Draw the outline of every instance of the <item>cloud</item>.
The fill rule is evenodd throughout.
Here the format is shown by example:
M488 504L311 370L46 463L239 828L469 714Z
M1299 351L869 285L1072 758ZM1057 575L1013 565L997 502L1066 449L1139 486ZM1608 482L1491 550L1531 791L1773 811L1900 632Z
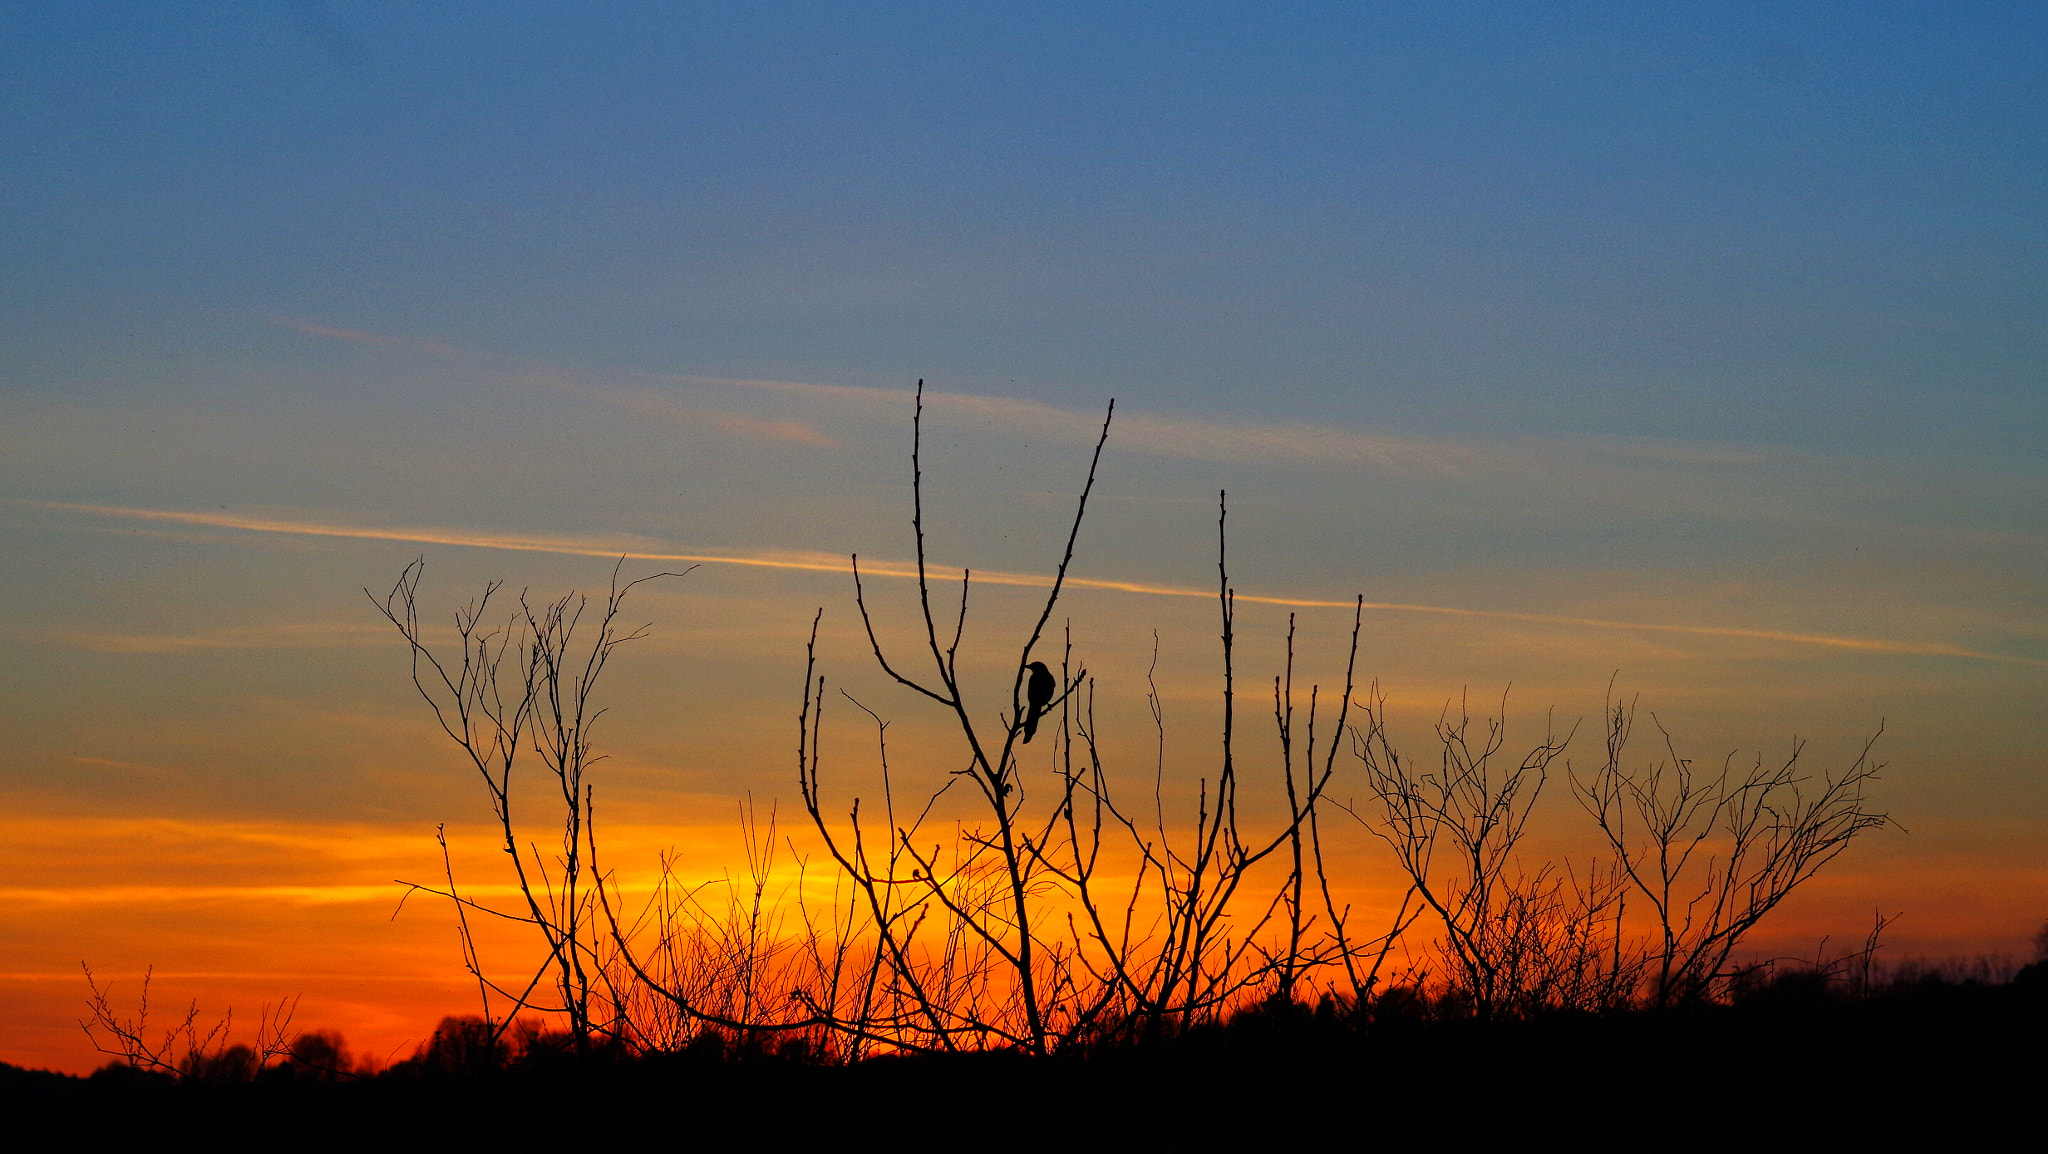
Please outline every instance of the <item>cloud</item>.
M1847 533L1907 533L1940 540L2005 541L2037 546L2048 542L2041 534L1970 530L1934 518L1880 523L1842 514L1841 500L1867 504L1874 475L1871 464L1778 447L1596 436L1445 437L1306 423L1274 423L1125 409L1117 415L1111 446L1115 451L1252 466L1299 465L1361 469L1384 476L1474 486L1527 512L1549 511L1568 501L1642 513L1790 524ZM718 428L730 435L838 448L839 441L810 422L695 409L653 392L574 383L581 371L527 365L518 380L646 413ZM931 390L923 392L926 408L995 423L1020 434L1091 445L1103 426L1100 410L1071 409L1031 399ZM895 388L640 371L638 380L786 395L901 414L913 392ZM488 355L432 340L337 328L279 315L271 323L328 339L485 359Z
M0 886L0 907L132 906L147 909L200 903L244 906L374 904L390 911L440 899L409 884L443 885L442 864L431 835L412 822L389 825L59 816L0 819L0 862L12 884ZM608 851L621 864L615 877L627 890L642 891L659 881L661 853L664 849L688 883L719 880L736 831L729 820L653 824L624 822L609 825ZM521 890L507 872L485 881L502 862L496 830L482 825L447 829L463 895L481 899L517 898ZM677 846L689 846L690 854L674 854Z
M1595 436L1446 437L1308 423L1223 419L1125 408L1116 418L1111 447L1116 451L1248 466L1300 466L1361 469L1384 477L1472 487L1486 494L1489 506L1539 514L1572 502L1645 514L1778 523L1845 533L1908 534L1942 540L2001 537L2036 546L2048 541L2040 535L1965 530L1943 521L1877 523L1841 514L1840 499L1867 502L1873 474L1869 464L1778 447ZM654 392L580 383L578 370L528 365L517 380L655 416L719 429L729 435L830 447L842 443L810 422L699 409ZM1100 410L1069 409L1036 400L931 389L922 394L928 410L994 423L1016 433L1075 444L1092 444L1103 426ZM790 396L900 415L913 395L910 389L640 371L638 380ZM271 322L323 338L487 359L487 355L434 341L341 329L281 316Z
M1926 479L1900 477L1896 461L1880 464L1775 446L1600 436L1443 437L1305 423L1272 423L1119 408L1108 446L1115 451L1261 467L1291 465L1358 470L1439 487L1444 500L1481 499L1485 508L1539 518L1566 507L1649 516L1682 516L1796 527L1875 539L1902 534L1938 541L2043 547L2048 534L1969 528L1930 518L1881 521L1843 511L1867 506L1873 497L1915 498ZM1102 411L1061 408L1038 400L925 390L925 409L995 423L1014 433L1091 446L1102 428ZM689 385L776 393L903 415L914 395L911 389L685 375L642 374L647 378ZM1986 484L2041 483L2039 479L2007 477Z
M404 887L386 883L362 885L296 885L256 886L208 885L120 885L49 888L27 887L0 887L0 903L18 906L130 905L155 909L171 904L226 903L317 905L372 902L394 905ZM514 884L464 884L461 891L465 896L502 897L517 895L520 891Z
M445 357L464 355L464 350L434 339L382 335L363 331L326 326L280 314L274 314L265 318L267 323L309 335L363 346L404 348Z
M711 419L716 426L730 434L757 439L784 440L831 448L839 448L841 443L804 422L795 420L764 420L740 414L714 414Z
M158 768L141 764L100 757L79 755L69 755L67 760L74 763L98 768L118 770L124 772L161 774L167 771Z
M699 410L679 404L667 396L648 392L574 385L552 382L557 387L647 416L697 427L709 426L728 434L752 439L783 440L830 448L841 448L841 442L805 422L791 419L771 420L740 413Z
M715 564L816 572L847 573L850 565L836 556L814 553L762 551L713 554L658 551L613 538L580 538L499 534L438 528L373 527L214 512L191 512L51 502L19 502L91 515L200 525L256 532L386 540L517 551L633 559L663 563ZM1853 650L1877 654L1935 656L2048 667L2048 661L1979 651L1944 642L1918 642L1768 629L1630 621L1576 616L1397 602L1338 600L1238 593L1237 601L1283 607L1346 609L1360 603L1365 611L1435 615L1579 628L1742 639ZM1211 599L1215 590L1176 585L1068 577L1066 586L1160 597ZM982 584L1050 588L1054 581L1050 575L981 571L972 576ZM919 576L915 563L897 560L860 561L861 576L908 580ZM932 574L958 573L958 568L930 565Z
M105 654L175 654L207 650L265 648L328 648L375 644L384 640L385 632L368 624L306 622L243 627L189 635L135 634L56 630L41 631L39 637L60 647Z
M1398 475L1464 476L1478 469L1488 456L1473 443L1308 425L1223 421L1127 410L1115 418L1114 449L1150 455L1242 464L1270 464L1281 461L1350 465ZM1104 420L1102 413L1068 409L1028 399L927 390L922 394L927 409L977 417L1043 437L1092 445ZM910 390L794 382L648 374L662 380L756 390L901 411L913 395Z
M1118 424L1117 443L1130 451L1227 463L1259 465L1283 461L1345 465L1398 476L1468 477L1485 466L1485 455L1474 445L1446 440L1406 437L1303 424L1229 423L1140 413Z
M639 558L654 556L635 550L627 537L572 537L493 534L441 528L364 526L213 512L191 512L56 502L18 502L24 504L93 515L259 532L399 541L521 551L612 557L623 555ZM686 559L666 556L659 559Z

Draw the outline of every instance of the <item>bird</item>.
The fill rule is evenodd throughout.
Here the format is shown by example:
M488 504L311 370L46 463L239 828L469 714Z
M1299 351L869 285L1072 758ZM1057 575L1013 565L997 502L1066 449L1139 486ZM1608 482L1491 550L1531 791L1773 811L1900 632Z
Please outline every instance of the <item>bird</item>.
M1023 742L1028 744L1035 734L1039 720L1049 707L1057 686L1056 680L1047 666L1041 662L1033 661L1026 666L1030 673L1027 689L1027 703L1023 723Z

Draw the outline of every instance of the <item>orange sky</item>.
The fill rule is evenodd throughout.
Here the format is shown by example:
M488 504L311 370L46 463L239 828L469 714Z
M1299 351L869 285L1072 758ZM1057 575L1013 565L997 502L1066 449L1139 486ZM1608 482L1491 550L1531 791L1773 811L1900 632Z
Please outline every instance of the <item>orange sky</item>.
M601 582L617 549L633 574L693 557L699 569L637 590L628 615L653 625L608 675L598 794L612 868L642 879L672 846L687 877L710 879L742 863L733 816L742 796L778 803L799 851L817 852L793 811L793 720L810 615L824 606L823 671L888 718L899 781L952 764L944 722L876 674L831 546L861 549L886 639L910 637L902 474L907 395L698 385L675 403L776 401L745 423L672 416L663 429L706 452L754 462L751 492L706 487L680 506L718 531L618 532L516 503L465 525L431 488L436 462L418 459L403 513L79 502L7 504L7 530L39 560L17 568L8 797L1 1060L83 1071L98 1062L79 1030L86 962L128 1000L144 967L156 967L154 1001L252 1021L261 1004L296 994L299 1026L340 1029L362 1054L403 1056L442 1014L474 1010L445 906L415 896L397 918L398 879L438 879L434 826L447 822L467 887L504 886L481 791L406 683L403 645L363 597L424 553L423 617L437 623L493 575L542 591ZM1449 473L1369 455L1252 467L1238 458L1311 433L1172 419L1213 444L1187 469L1188 443L1109 453L1064 609L1098 688L1106 751L1140 789L1152 763L1143 682L1157 636L1171 791L1213 771L1217 662L1210 579L1213 487L1243 473L1232 544L1240 607L1240 719L1249 773L1272 772L1270 691L1289 610L1301 614L1300 680L1340 677L1347 587L1368 596L1360 679L1379 678L1404 741L1417 747L1446 700L1467 688L1488 702L1510 683L1511 744L1536 738L1544 709L1595 726L1610 675L1703 759L1809 739L1808 764L1839 769L1882 719L1887 770L1872 794L1906 829L1871 832L1758 934L1756 951L1811 955L1823 935L1859 940L1873 909L1906 914L1887 937L1893 954L2018 953L2043 913L2039 697L2048 669L2002 602L2021 590L1979 578L1973 603L1956 597L1957 554L2011 547L1931 528L1893 533L1881 568L1858 559L1880 539L1853 530L1836 545L1817 510L1765 560L1705 571L1494 558L1397 564L1374 541L1389 508L1438 501L1447 517L1485 520L1468 502L1545 484L1595 510L1611 500L1610 477L1634 473L1626 502L1600 515L1654 525L1717 485L1738 503L1750 468L1619 446L1599 465L1540 443L1424 454L1465 463ZM935 557L987 564L970 619L969 666L984 680L1030 611L1085 456L1078 417L945 394L932 398L927 458ZM844 804L871 772L869 722L841 701L829 715L827 785ZM1530 857L1589 851L1588 828L1560 779L1552 781L1528 847ZM1355 832L1337 835L1340 883L1364 905L1390 900L1386 851ZM576 419L583 444L631 444L634 408L599 404ZM648 499L609 489L612 460L562 474L620 511ZM32 413L16 446L85 426L55 407ZM1285 495L1343 484L1377 495L1354 504ZM270 420L261 413L218 418L229 446ZM831 451L811 439L760 435L793 420L830 433ZM1334 793L1353 797L1363 786L1345 758ZM140 416L106 413L98 436ZM719 516L716 493L743 508Z

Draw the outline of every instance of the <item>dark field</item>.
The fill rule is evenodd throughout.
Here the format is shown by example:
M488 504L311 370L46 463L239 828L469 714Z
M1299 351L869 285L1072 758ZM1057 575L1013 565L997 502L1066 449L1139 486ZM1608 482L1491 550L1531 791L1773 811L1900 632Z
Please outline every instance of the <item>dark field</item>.
M1000 1149L1223 1147L1299 1139L1362 1147L1396 1140L1459 1148L1531 1143L1699 1149L2006 1146L2032 1149L2041 1121L2048 994L2035 985L1927 984L1859 1000L1839 999L1820 986L1786 980L1738 1005L1488 1024L1385 1013L1375 1022L1301 1008L1249 1012L1178 1038L1043 1060L1005 1053L881 1058L846 1067L697 1046L687 1053L626 1059L535 1053L504 1068L463 1072L403 1066L372 1078L331 1079L273 1069L251 1082L174 1084L113 1066L87 1079L4 1067L4 1105L15 1119L50 1123L80 1144L479 1149L601 1149L620 1145Z

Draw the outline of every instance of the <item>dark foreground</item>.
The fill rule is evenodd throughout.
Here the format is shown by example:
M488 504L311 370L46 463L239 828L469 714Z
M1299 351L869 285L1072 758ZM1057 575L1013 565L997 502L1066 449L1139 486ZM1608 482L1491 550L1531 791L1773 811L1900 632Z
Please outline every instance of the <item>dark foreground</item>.
M1351 1149L1398 1140L1454 1149L1580 1146L1671 1149L1952 1148L1990 1144L2033 1149L2048 1126L2048 996L2019 986L1926 986L1856 1002L1793 995L1734 1008L1500 1024L1402 1020L1363 1025L1305 1011L1260 1013L1165 1043L1040 1062L1006 1054L882 1059L847 1068L684 1055L616 1062L557 1062L481 1075L389 1075L367 1080L267 1079L240 1085L173 1085L106 1073L87 1079L0 1067L0 1108L29 1133L54 1122L60 1143L80 1148L477 1149L871 1148L1001 1150L1266 1148L1271 1142L1304 1141Z

